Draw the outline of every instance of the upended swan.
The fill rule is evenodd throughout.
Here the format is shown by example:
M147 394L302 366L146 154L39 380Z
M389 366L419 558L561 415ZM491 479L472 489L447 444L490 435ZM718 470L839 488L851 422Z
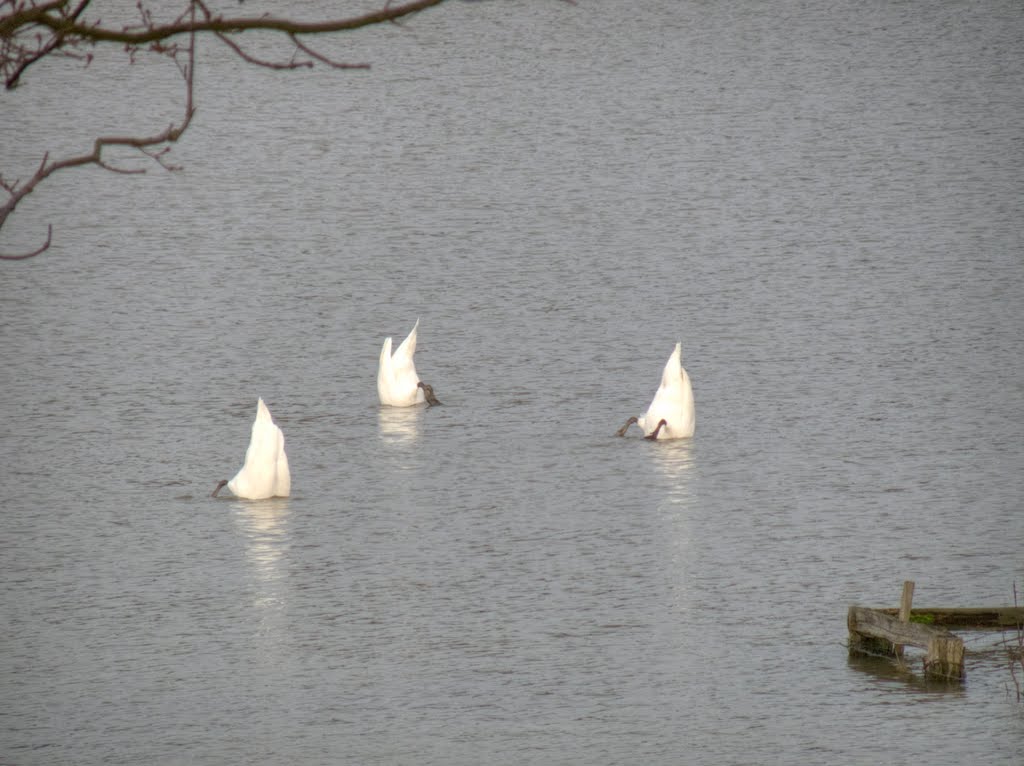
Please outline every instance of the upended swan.
M430 406L440 405L431 386L421 381L416 372L413 357L416 349L418 318L411 332L392 354L392 337L386 338L380 354L377 384L380 404L401 407L410 406L425 402Z
M282 431L273 421L270 413L263 400L259 397L256 417L252 427L250 442L247 449L243 467L230 481L221 479L211 496L215 496L225 484L233 494L240 498L257 500L275 497L287 497L290 492L290 472L284 448L284 439Z
M649 408L643 416L630 418L616 435L623 437L631 424L636 423L644 430L646 440L662 439L686 438L693 435L695 428L694 398L690 381L686 371L681 365L681 343L677 343L664 368L660 385Z

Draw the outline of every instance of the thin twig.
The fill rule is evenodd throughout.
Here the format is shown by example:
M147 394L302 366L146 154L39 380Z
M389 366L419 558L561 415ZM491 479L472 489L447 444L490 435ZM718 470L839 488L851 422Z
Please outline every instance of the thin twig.
M288 62L276 62L259 59L248 54L236 43L232 40L226 34L218 32L215 36L227 45L245 62L273 70L290 70L300 68L311 68L314 64L309 61L297 61L293 60Z
M48 232L45 242L38 248L32 252L15 255L0 253L0 260L7 260L11 261L18 260L22 260L34 257L40 254L49 248L52 240L52 224L48 224Z
M1022 694L1021 682L1017 674L1017 664L1021 666L1022 671L1024 671L1024 626L1017 625L1015 638L1017 646L1017 654L1015 659L1012 650L1008 650L1008 663L1012 681L1015 687L1017 701L1021 702L1024 697ZM1014 581L1013 585L1014 607L1019 606L1016 582Z
M371 65L367 63L363 63L353 64L335 61L324 56L306 45L294 34L290 34L289 37L297 48L316 60L336 69L370 69Z

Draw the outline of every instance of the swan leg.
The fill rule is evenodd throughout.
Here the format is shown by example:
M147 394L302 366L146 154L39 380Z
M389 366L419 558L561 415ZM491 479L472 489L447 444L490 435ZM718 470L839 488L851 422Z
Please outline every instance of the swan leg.
M655 429L652 433L644 437L645 439L650 440L656 440L660 431L663 426L667 426L667 420L661 419Z
M435 396L432 386L421 381L416 385L423 390L426 401L429 406L441 405L442 404Z
M616 436L620 437L624 436L629 426L638 422L637 416L631 416L621 428L616 432Z
M211 494L211 497L217 497L219 492L228 482L228 480L220 480L215 488Z

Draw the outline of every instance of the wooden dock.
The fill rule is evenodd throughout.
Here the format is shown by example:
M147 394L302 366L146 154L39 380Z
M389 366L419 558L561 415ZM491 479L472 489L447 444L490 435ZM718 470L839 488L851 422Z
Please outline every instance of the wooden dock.
M900 608L874 608L851 606L848 611L849 653L902 658L904 645L925 649L924 673L927 678L962 681L964 676L964 645L962 639L949 631L946 625L972 629L1024 630L1024 608L1016 607L969 608L911 608L914 583L908 580L904 585Z

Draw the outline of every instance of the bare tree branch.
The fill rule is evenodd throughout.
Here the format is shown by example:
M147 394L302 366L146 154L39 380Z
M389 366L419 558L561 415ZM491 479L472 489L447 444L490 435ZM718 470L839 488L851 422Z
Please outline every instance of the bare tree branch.
M92 152L51 162L47 152L34 174L23 184L18 180L7 182L0 175L0 185L10 196L0 208L0 229L22 199L31 194L39 183L60 170L92 164L109 171L124 174L144 173L145 169L128 169L115 167L107 162L102 154L107 147L121 146L136 149L170 171L178 169L165 161L164 156L169 149L169 145L177 141L187 129L195 112L193 92L195 57L195 35L191 34L187 48L175 48L171 55L177 64L185 82L185 110L183 120L177 125L172 123L162 131L148 136L102 136L94 140ZM19 255L0 255L3 260L19 260L35 256L47 250L52 241L52 224L48 224L48 237L43 245L30 253ZM187 63L183 64L177 57L182 52L187 53Z
M276 62L258 59L248 54L226 34L218 32L215 36L229 47L245 62L266 68L278 70L282 70L302 68L311 68L314 64L310 61L296 61L294 58L286 62Z
M269 61L255 57L245 52L240 45L230 38L225 32L215 32L216 36L229 47L243 60L249 63L266 68L278 70L287 70L301 68L311 68L315 65L313 60L300 60L294 56L287 61ZM312 59L320 61L334 68L345 69L353 68L368 69L369 64L347 64L333 61L313 50L301 42L294 33L288 33L288 37L292 42L296 50L304 53ZM204 13L207 19L211 20L215 18L203 0L196 0L196 4Z
M42 246L33 251L27 253L14 255L0 253L0 260L22 260L34 257L40 254L49 248L52 240L52 224L48 224L48 233L45 241Z
M316 62L338 69L368 69L368 63L349 64L333 60L309 47L300 37L344 32L389 22L395 23L446 0L407 0L393 4L387 0L379 10L352 17L306 22L270 16L232 18L212 12L204 0L177 0L185 5L181 14L170 23L156 23L147 0L136 0L140 20L133 24L106 26L101 21L82 21L92 0L0 0L0 72L8 91L18 86L27 69L40 60L55 55L84 60L87 66L92 59L91 45L121 45L132 63L140 52L167 57L176 62L185 84L184 115L181 122L149 136L108 136L96 138L91 152L51 162L47 152L33 175L25 182L0 180L0 187L9 197L0 207L0 231L17 205L43 181L58 171L90 164L115 173L145 173L145 169L120 168L110 164L104 157L104 150L111 147L131 147L169 171L179 168L166 160L168 152L187 130L194 114L193 91L196 35L213 34L245 62L270 69L312 68ZM268 31L286 36L294 46L290 60L269 61L246 52L232 36L249 31ZM44 245L24 255L0 256L4 260L27 259L47 250L53 240L51 223ZM187 37L187 44L175 38Z
M32 8L24 8L24 0L4 0L0 7L9 4L17 7L11 16L0 19L0 40L2 40L2 54L0 54L0 71L12 70L5 77L7 89L13 89L18 83L23 72L35 62L49 55L64 45L65 40L63 35L58 33L46 40L36 34L36 50L31 52L27 48L22 48L12 41L20 28L32 28L40 12L45 13L51 10L67 7L67 0L57 0ZM67 15L69 19L76 20L92 0L81 0L78 6ZM13 48L17 55L10 56L9 48ZM64 55L74 56L75 54L64 52Z
M81 21L92 0L0 0L0 71L9 90L17 87L29 66L51 55L61 55L91 61L93 53L82 50L87 46L106 44L122 45L132 63L140 50L174 59L185 83L184 119L150 136L102 136L94 140L91 152L54 161L47 152L33 175L24 182L0 180L0 188L8 194L0 209L0 230L23 199L33 192L40 183L58 171L88 165L123 174L145 173L145 169L117 167L106 160L105 149L121 146L134 149L169 171L180 169L166 160L170 147L185 133L194 115L193 88L196 34L213 34L245 62L270 69L311 68L316 61L337 69L369 68L369 64L351 64L335 61L317 52L300 40L298 35L325 34L356 29L402 18L443 2L439 0L414 0L359 16L311 23L271 17L227 18L212 12L204 0L186 0L182 13L170 23L158 24L144 0L137 2L139 21L121 26L105 26L100 22ZM247 53L230 35L250 30L263 30L285 34L292 43L295 54L287 61L269 61ZM29 258L46 251L52 242L52 223L44 243L30 253L2 257L6 260ZM173 39L188 36L187 46ZM188 64L183 64L180 57L187 52Z
M270 16L233 18L208 13L201 19L179 19L171 24L157 25L151 22L140 28L108 28L95 24L84 24L79 21L81 7L74 13L66 13L67 0L53 0L48 3L27 9L17 7L11 15L0 19L0 38L9 38L28 28L43 27L52 31L63 45L70 41L96 43L112 43L138 47L192 33L238 33L253 30L272 31L292 35L326 34L353 30L403 18L439 4L446 0L413 0L359 16L316 22L301 22L290 19ZM18 78L7 77L7 88L15 87ZM90 0L83 0L81 6L87 6Z
M334 61L320 54L307 46L295 35L291 34L289 37L297 48L305 53L312 58L325 64L333 68L342 69L369 69L371 64L365 63L352 64Z

